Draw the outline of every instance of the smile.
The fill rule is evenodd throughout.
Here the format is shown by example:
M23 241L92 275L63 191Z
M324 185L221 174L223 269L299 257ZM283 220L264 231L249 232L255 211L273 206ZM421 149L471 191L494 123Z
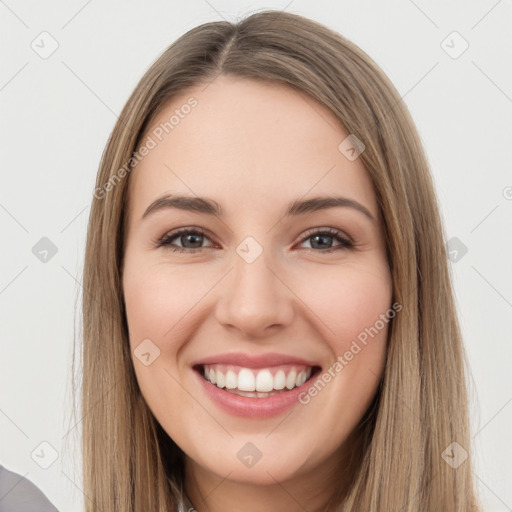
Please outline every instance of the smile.
M302 406L298 398L305 388L310 386L310 381L317 378L322 368L318 361L303 359L292 355L276 353L254 354L226 352L226 353L207 356L190 363L204 397L228 414L253 420L277 416L298 405Z
M313 367L301 365L283 365L278 367L274 367L258 369L221 364L211 364L209 365L203 365L202 372L205 379L217 387L231 393L243 396L255 398L264 398L289 391L304 384L311 376Z

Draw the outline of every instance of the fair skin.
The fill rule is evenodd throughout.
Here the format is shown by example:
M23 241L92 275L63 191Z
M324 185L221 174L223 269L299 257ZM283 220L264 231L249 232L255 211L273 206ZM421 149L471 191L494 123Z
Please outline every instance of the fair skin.
M193 365L202 359L222 354L264 355L270 353L299 358L315 365L307 389L343 356L364 329L372 326L392 304L392 283L385 248L384 232L371 182L360 158L350 161L337 147L347 136L331 112L311 98L279 84L220 76L209 85L195 86L176 97L158 114L146 134L168 118L193 95L199 104L143 158L131 174L123 285L132 353L147 338L161 351L158 357L147 367L133 355L134 368L141 392L158 422L186 454L186 491L198 512L241 510L258 512L318 510L342 482L340 466L351 448L345 442L366 411L377 390L386 355L387 324L354 355L307 404L295 401L283 411L270 414L236 414L218 404L205 390L205 385L230 398L233 394L206 381ZM171 208L159 208L142 218L149 205L164 194L211 198L223 208L222 216ZM351 207L336 207L284 216L290 202L328 196L344 196L364 206L375 220ZM156 247L153 242L180 228L202 228L204 235L174 237L168 246ZM244 249L263 251L250 263L236 250L248 235L257 241ZM329 228L355 244L346 249L332 234L314 235ZM243 462L243 448L262 457L254 464ZM264 395L241 400L272 400ZM171 252L170 247L179 247L187 252Z

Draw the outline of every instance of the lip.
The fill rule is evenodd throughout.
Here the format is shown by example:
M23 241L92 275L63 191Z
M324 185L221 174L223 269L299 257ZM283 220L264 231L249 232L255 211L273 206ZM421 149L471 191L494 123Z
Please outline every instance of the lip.
M311 383L321 371L321 366L317 363L294 357L276 353L254 356L238 353L211 356L193 364L193 371L205 393L212 402L224 411L235 416L249 418L266 418L276 416L283 413L294 406L300 405L299 396L304 390L310 387ZM222 363L240 366L248 368L268 368L274 366L289 364L303 365L312 367L313 371L309 379L302 385L275 395L264 398L240 396L221 389L204 378L201 371L202 366L208 364L222 364Z
M309 367L321 366L317 361L310 361L292 356L276 353L271 353L256 355L252 355L241 353L226 353L212 356L202 359L192 363L193 368L200 365L223 364L238 366L248 368L266 368L283 365L292 364L300 366L311 366Z

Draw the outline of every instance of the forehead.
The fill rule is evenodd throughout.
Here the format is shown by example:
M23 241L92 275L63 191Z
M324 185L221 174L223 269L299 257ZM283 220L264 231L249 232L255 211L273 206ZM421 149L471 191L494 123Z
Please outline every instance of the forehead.
M219 76L212 83L194 86L174 97L158 114L149 127L140 144L152 147L132 171L130 187L130 210L139 216L151 201L165 192L214 197L228 214L240 207L249 205L264 212L270 204L284 204L303 196L316 195L345 195L362 203L378 218L377 205L370 178L360 159L350 160L338 147L349 136L334 114L310 96L284 85L229 76Z

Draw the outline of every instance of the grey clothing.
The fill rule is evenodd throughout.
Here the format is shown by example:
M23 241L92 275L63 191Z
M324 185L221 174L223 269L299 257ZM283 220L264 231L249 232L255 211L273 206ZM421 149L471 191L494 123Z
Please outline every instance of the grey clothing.
M59 512L37 486L23 476L8 470L4 467L0 465L0 512Z
M23 476L8 470L4 467L0 465L0 512L59 512L37 486ZM197 512L191 503L188 497L184 493L183 501L178 504L178 512Z

